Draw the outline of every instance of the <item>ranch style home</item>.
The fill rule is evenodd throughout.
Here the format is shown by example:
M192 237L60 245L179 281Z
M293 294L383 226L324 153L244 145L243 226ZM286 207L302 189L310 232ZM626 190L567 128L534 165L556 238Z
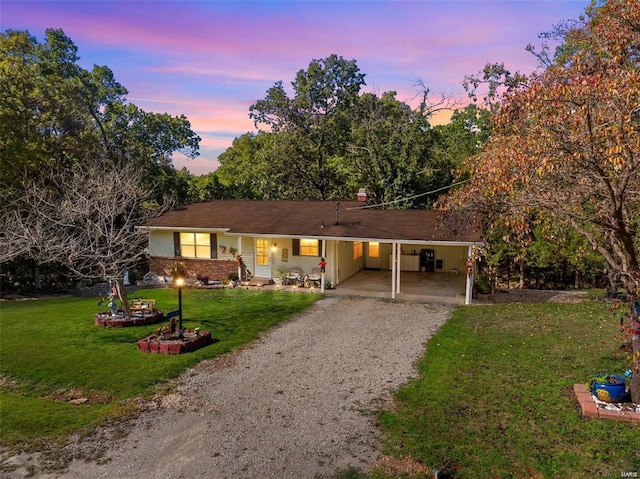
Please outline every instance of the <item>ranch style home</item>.
M253 281L269 284L281 277L284 270L308 278L320 278L316 284L324 293L326 285L339 290L353 278L360 276L360 282L374 282L384 277L382 296L396 299L409 283L423 293L445 284L458 289L453 292L459 303L471 304L474 267L467 261L474 256L474 248L481 244L481 230L477 221L470 217L453 222L448 221L445 213L428 210L384 210L368 207L361 202L216 200L190 205L164 214L147 222L145 227L149 233L149 265L151 273L167 276L178 261L185 265L191 277L222 281L242 272L238 256L253 276ZM321 258L326 260L325 274L318 274Z

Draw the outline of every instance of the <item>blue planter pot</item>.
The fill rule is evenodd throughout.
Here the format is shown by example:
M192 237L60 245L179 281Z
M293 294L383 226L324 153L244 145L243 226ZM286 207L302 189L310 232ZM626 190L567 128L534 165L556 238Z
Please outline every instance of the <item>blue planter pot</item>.
M596 381L593 383L592 394L601 401L613 403L621 402L625 399L626 393L626 386L624 377L617 375L608 375L607 380L602 382Z

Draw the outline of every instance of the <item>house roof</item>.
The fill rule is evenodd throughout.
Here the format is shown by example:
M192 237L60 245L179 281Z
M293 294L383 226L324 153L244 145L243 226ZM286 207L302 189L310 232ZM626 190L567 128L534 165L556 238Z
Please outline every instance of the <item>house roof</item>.
M461 216L433 210L383 210L371 208L362 208L363 204L358 202L302 201L213 200L208 202L192 204L164 214L147 222L146 226L152 229L224 230L228 234L249 235L376 240L400 240L404 241L477 243L481 242L481 230L479 220L468 215L460 220Z

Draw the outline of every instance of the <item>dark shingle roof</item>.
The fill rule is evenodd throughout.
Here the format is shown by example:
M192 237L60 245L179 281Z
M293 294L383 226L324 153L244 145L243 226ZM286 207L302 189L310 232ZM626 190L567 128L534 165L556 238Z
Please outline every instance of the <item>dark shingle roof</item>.
M468 216L461 221L459 216L431 210L383 210L370 208L362 209L359 202L340 202L336 219L336 202L324 201L262 201L240 200L216 200L208 202L193 204L167 213L147 222L147 227L164 228L224 229L233 234L344 238L383 240L445 241L452 242L481 242L480 224L476 219Z

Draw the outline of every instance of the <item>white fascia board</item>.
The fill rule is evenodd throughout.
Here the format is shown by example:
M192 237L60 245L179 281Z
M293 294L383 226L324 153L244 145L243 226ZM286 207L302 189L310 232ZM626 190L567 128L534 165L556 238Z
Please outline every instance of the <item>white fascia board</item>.
M279 238L302 239L310 239L355 242L355 241L389 243L397 243L421 245L461 246L479 246L483 244L483 242L464 241L439 241L417 240L402 239L346 237L330 236L304 235L291 235L255 234L250 234L242 233L237 236L247 236L265 238ZM228 236L235 236L235 234L231 234Z
M206 232L222 232L231 237L240 237L271 238L278 239L282 238L299 239L314 239L323 240L346 241L352 242L357 241L367 242L396 243L423 245L460 246L480 246L484 242L462 241L436 241L420 240L400 239L378 238L326 236L304 235L271 234L246 232L240 233L233 232L228 234L230 228L199 228L177 227L154 227L156 226L145 227L141 226L136 228L163 231Z
M147 226L139 226L135 228L144 229L150 231L169 231L192 232L225 232L229 230L229 228L203 228L181 227Z

